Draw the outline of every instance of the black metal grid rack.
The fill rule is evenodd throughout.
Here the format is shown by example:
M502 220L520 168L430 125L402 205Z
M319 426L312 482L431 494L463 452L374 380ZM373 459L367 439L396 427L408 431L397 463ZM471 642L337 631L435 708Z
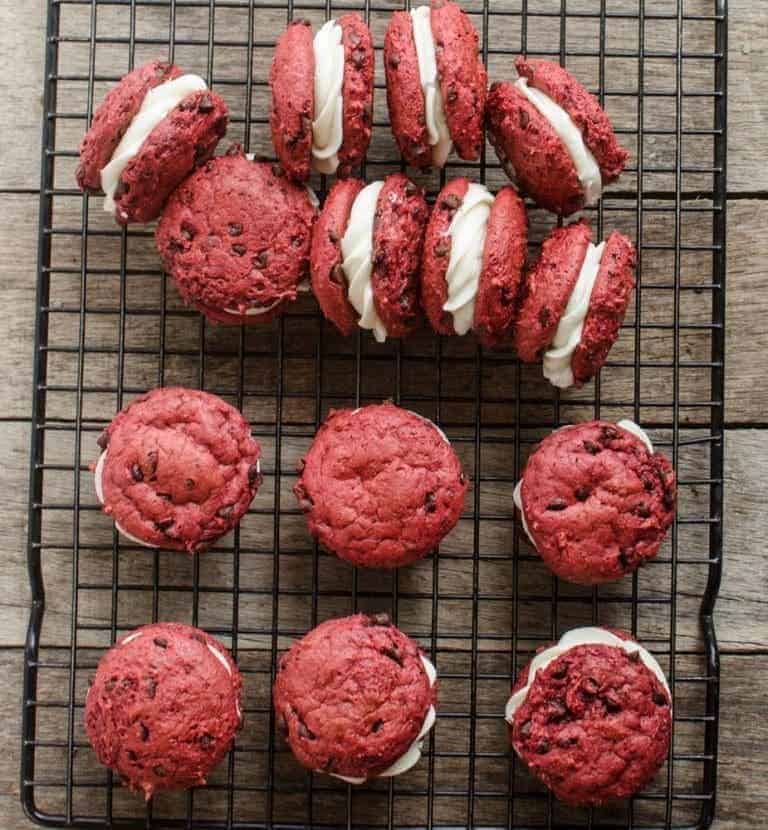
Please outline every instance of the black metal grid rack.
M562 60L600 97L633 155L630 167L591 216L600 233L618 226L639 242L639 285L621 337L599 379L579 391L553 395L535 367L521 367L509 353L484 353L471 338L440 339L423 331L402 343L375 344L362 334L344 341L322 320L309 296L272 325L244 330L213 327L183 307L159 267L148 230L118 230L101 211L100 198L84 197L73 187L77 143L108 84L138 62L163 54L204 75L227 99L233 115L228 138L269 155L266 78L275 36L294 14L319 21L344 9L359 9L371 24L377 48L376 130L366 172L370 180L400 166L386 122L380 51L388 16L401 2L349 0L49 0L48 11L29 527L29 569L34 602L26 647L21 783L22 801L29 816L51 826L104 827L707 827L715 807L719 668L712 614L721 573L725 268L726 0L466 0L492 80L511 75L513 55L521 51ZM502 714L511 678L534 647L575 625L594 623L626 627L652 649L668 672L676 701L671 757L648 790L625 804L593 810L568 809L552 800L508 751ZM439 719L421 764L405 776L356 789L301 771L275 735L269 693L277 652L318 621L354 610L386 610L432 654L442 680ZM357 572L312 545L291 495L295 463L329 409L386 397L436 419L451 437L472 480L464 517L436 555L397 574ZM132 396L161 383L200 386L241 406L264 447L265 482L240 528L208 554L193 557L138 549L118 537L98 509L88 468L98 432ZM203 626L232 647L246 678L246 725L228 759L201 790L160 796L145 807L96 763L82 729L82 709L87 683L100 656L122 631L155 619L178 619ZM637 419L674 461L681 485L678 519L658 558L630 579L594 590L559 583L546 572L515 524L511 490L531 446L555 426L594 417ZM492 152L477 165L452 164L442 178L463 172L498 187L503 180ZM533 247L553 220L531 206ZM422 178L433 195L442 177Z

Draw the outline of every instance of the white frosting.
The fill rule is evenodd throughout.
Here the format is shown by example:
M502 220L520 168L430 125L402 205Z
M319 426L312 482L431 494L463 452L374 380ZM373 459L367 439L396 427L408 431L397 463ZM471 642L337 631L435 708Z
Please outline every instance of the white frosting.
M433 726L436 720L436 711L434 706L430 706L427 712L421 729L418 735L407 751L390 766L376 776L384 778L397 776L413 767L420 759L422 752L424 739ZM430 687L434 686L437 679L437 673L433 664L425 656L420 655L422 663L429 679ZM367 778L345 776L329 773L333 777L354 785L359 785L366 782Z
M97 497L100 503L104 505L104 500L102 484L103 467L107 456L108 450L104 450L99 458L94 474L94 484ZM114 525L120 533L131 541L142 546L149 548L154 548L158 547L134 536L126 531L116 520Z
M508 723L512 723L516 711L525 700L538 671L545 668L551 662L575 647L582 645L595 644L619 647L629 654L637 652L642 663L657 677L671 697L670 689L663 671L654 657L644 648L634 641L622 639L609 631L599 627L584 627L573 629L562 636L558 643L535 656L530 665L528 673L527 684L510 697L505 707L505 718Z
M634 422L628 419L624 419L617 422L616 426L625 430L641 440L645 445L650 453L654 454L654 448L652 443L646 432L638 425Z
M232 670L230 665L225 656L216 648L210 644L206 644L208 649L216 658L222 665L230 676L232 675Z
M596 160L586 145L581 131L566 112L554 101L538 89L528 86L527 79L519 77L515 85L547 120L566 148L574 164L576 172L585 194L585 205L593 205L599 200L602 192L602 178L600 168Z
M597 246L590 243L576 283L558 325L552 344L543 356L543 373L552 385L564 389L573 385L575 381L571 364L572 356L581 339L585 319L588 312L591 294L599 271L601 260L605 246L605 241Z
M312 125L313 134L312 149L313 168L321 173L334 174L338 166L338 152L343 140L343 90L344 68L344 47L342 43L343 28L334 20L328 20L314 36L313 45L315 61L314 92L314 104L316 117Z
M442 310L452 313L454 329L458 335L465 335L473 325L475 303L482 266L487 226L494 197L483 184L470 183L461 205L455 214L448 229L451 240L451 254L446 274L447 298Z
M101 171L101 185L105 195L103 207L106 212L114 213L115 209L114 194L123 170L129 162L139 151L143 143L159 123L185 98L192 93L206 89L206 82L200 77L193 74L186 74L155 87L146 94L138 111L135 115L108 163Z
M526 520L525 514L523 508L521 491L522 489L523 479L522 476L516 485L513 492L513 500L515 505L520 512L522 524L525 532L532 545L536 548L536 546Z
M142 636L144 632L140 631L139 632L135 632L127 636L121 641L121 645L125 645L138 638Z
M356 197L351 210L346 231L341 241L342 266L348 285L348 299L359 316L358 324L362 329L372 330L377 342L385 342L387 335L386 328L375 309L371 279L372 267L374 218L379 195L384 185L384 181L378 181L365 186Z
M443 168L452 148L451 136L447 125L443 101L437 70L435 44L432 32L429 6L422 6L411 10L413 33L419 69L420 82L424 98L425 112L429 142L432 149L432 160L435 167Z
M237 316L245 315L246 316L257 316L265 314L272 310L282 302L282 300L278 300L268 306L258 307L249 307L243 312L242 312L235 308L228 307L224 309L225 313L231 314Z

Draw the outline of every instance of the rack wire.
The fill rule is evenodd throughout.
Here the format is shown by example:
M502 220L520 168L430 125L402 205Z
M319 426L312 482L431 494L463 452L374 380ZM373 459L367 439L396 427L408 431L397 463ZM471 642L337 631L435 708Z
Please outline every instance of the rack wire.
M388 17L401 2L274 0L48 0L28 553L33 601L25 656L21 796L28 817L48 826L182 828L362 827L653 828L708 827L715 810L719 677L713 611L721 573L722 544L726 161L726 0L472 0L463 4L477 26L491 81L510 77L517 52L563 61L598 95L632 154L632 165L590 215L600 235L616 226L637 240L640 257L637 290L619 342L598 379L577 392L552 393L536 367L520 366L510 352L485 352L470 338L439 338L422 331L405 341L377 345L361 333L346 341L324 322L308 295L272 325L247 329L214 327L184 308L158 265L150 230L115 228L96 197L83 196L73 187L77 143L106 88L135 64L163 54L207 78L227 99L233 114L228 138L269 156L267 74L275 37L293 15L316 23L343 10L357 9L371 25L377 50L376 130L365 171L369 180L401 167L386 121L381 50ZM627 628L653 651L667 671L675 695L671 757L646 791L623 804L593 810L566 808L552 799L509 751L502 713L512 678L534 648L576 625L594 623ZM322 619L357 610L386 611L431 654L441 680L439 717L421 764L406 775L357 789L301 770L275 732L269 694L278 652ZM436 555L392 575L356 571L313 545L290 492L296 462L329 409L388 398L433 418L448 432L472 481L464 517ZM264 448L264 484L240 528L209 553L192 557L127 545L98 508L88 467L97 454L96 436L117 410L149 387L174 384L197 386L221 395L243 409ZM86 686L102 653L124 630L157 619L186 621L204 627L231 647L245 676L245 729L205 789L160 795L145 806L97 763L82 728ZM678 520L658 557L629 579L591 590L558 582L548 574L515 523L511 491L531 447L554 427L591 418L632 418L643 425L679 471ZM504 179L490 151L475 165L452 163L444 173L419 178L433 196L447 177L464 173L498 187ZM553 221L531 206L532 249Z

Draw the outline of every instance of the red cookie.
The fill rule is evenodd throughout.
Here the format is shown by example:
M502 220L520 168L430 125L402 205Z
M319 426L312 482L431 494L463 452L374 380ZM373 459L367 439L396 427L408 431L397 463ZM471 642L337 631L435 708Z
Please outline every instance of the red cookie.
M675 473L666 457L649 449L650 443L636 425L626 422L615 425L599 420L557 430L544 439L529 459L515 495L516 504L521 511L526 532L545 563L559 577L572 582L591 585L618 579L655 556L674 518L676 495Z
M278 313L283 305L296 299L299 283L308 274L311 239L316 210L306 189L289 181L278 165L247 160L238 145L232 145L226 155L212 160L185 181L169 200L156 230L156 243L165 268L173 277L183 300L198 309L214 321L233 324L267 322Z
M121 168L113 191L115 218L119 223L148 222L156 219L170 193L194 169L208 160L226 131L229 110L223 100L209 90L198 89L184 96L146 135ZM137 116L148 93L158 87L180 78L182 73L176 66L158 61L153 61L132 71L111 90L95 113L92 125L80 145L80 161L76 173L78 184L83 190L96 191L102 187L102 171L109 164L123 137Z
M448 277L452 277L464 285L464 274L458 274L461 264L471 261L478 262L472 281L475 287L472 327L485 346L502 344L511 334L522 284L527 245L527 217L523 201L512 187L503 188L493 199L485 226L485 237L483 241L474 234L475 224L465 225L469 235L461 240L465 244L475 243L475 249L462 247L454 253L453 246L454 234L461 232L461 222L467 222L470 214L463 214L467 193L482 194L485 189L461 177L448 183L438 196L426 232L421 275L421 301L432 326L438 333L449 335L457 333L455 315L443 308L449 298ZM486 190L482 198L492 198Z
M577 384L586 383L602 367L610 349L617 339L635 284L635 270L637 262L636 248L629 239L615 230L606 241L599 271L591 294L588 312L584 322L581 339L571 358L572 371Z
M598 162L604 183L610 183L619 177L627 162L630 153L619 145L610 120L597 99L586 90L569 71L554 62L540 59L528 59L518 55L515 65L519 75L526 78L530 86L540 90L564 109L581 131L585 143Z
M295 643L281 658L273 690L273 698L278 726L298 761L307 768L344 778L351 783L362 783L369 778L400 774L418 761L424 736L433 723L436 692L432 667L423 657L417 644L391 624L387 614L359 615L325 621Z
M249 425L238 411L216 396L200 391L181 388L159 388L137 398L115 417L98 440L103 452L95 468L96 491L105 513L111 516L122 533L143 545L192 552L203 549L233 528L245 513L261 482L259 467L260 445L252 438Z
M301 474L294 491L307 520L310 532L328 549L356 565L377 568L393 568L412 563L428 554L455 525L460 517L468 484L456 455L445 437L432 423L416 414L387 403L358 409L333 411L317 434L306 456L300 463Z
M272 102L270 120L273 142L278 158L290 176L299 181L307 181L313 166L313 123L334 100L316 100L316 63L313 34L308 20L293 21L278 40L270 75ZM318 171L346 176L363 161L371 139L372 123L375 57L370 31L358 13L347 13L335 22L341 29L341 42L344 51L341 102L342 139L336 154L336 167L331 162L328 169L315 164ZM330 56L331 49L324 49L321 54Z
M215 639L199 629L177 623L159 623L141 627L124 636L102 657L85 701L85 729L99 761L119 775L132 790L143 792L148 801L156 791L187 788L206 784L206 775L225 757L242 722L241 705L242 677L228 651Z
M487 112L489 136L508 175L541 206L560 214L569 215L581 209L586 203L593 204L599 197L603 186L617 179L626 164L628 153L618 143L610 121L597 100L565 69L552 61L526 59L518 56L516 67L525 87L505 82L492 85ZM560 109L575 140L582 144L586 158L582 160L582 180L579 174L579 166L554 124L527 96L523 89L530 89Z
M584 221L554 229L543 244L540 255L527 276L526 295L522 302L515 328L515 347L521 360L531 362L538 360L554 339L557 328L580 273L592 235L589 225Z
M478 52L478 35L469 18L459 5L448 0L431 0L429 17L432 55L436 68L435 83L439 84L441 103L436 105L442 112L451 139L459 156L465 160L477 160L482 150L483 128L487 83L487 73ZM418 39L414 32L414 19L410 12L396 11L392 16L385 38L384 55L389 113L393 132L401 153L410 165L420 169L435 166L428 128L428 107L420 75L417 48Z
M612 799L628 798L646 786L663 763L669 751L672 719L671 700L667 683L656 660L624 632L587 628L571 631L554 647L545 647L521 672L513 689L507 712L510 740L517 754L562 802L575 805L600 805Z

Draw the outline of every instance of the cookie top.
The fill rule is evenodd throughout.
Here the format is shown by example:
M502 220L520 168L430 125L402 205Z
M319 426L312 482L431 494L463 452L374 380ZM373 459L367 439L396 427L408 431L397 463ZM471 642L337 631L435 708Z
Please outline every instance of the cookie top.
M242 722L241 705L242 677L228 651L215 639L199 629L177 623L159 623L141 627L122 637L101 659L85 701L85 729L99 761L121 776L131 789L143 792L148 800L158 790L182 789L205 784L207 773L222 760Z
M387 177L378 198L373 233L373 267L371 278L376 309L390 337L403 337L418 327L422 319L419 297L418 280L425 232L429 216L429 210L423 190L401 172Z
M549 568L562 579L583 584L596 584L620 578L655 556L674 517L676 494L675 474L665 455L655 453L648 437L636 424L624 420L615 425L601 420L558 429L543 440L529 459L515 494L515 501L522 513L524 526L533 544Z
M460 517L468 484L456 455L444 435L429 420L389 403L352 410L332 411L318 432L307 454L300 464L301 474L294 490L311 532L326 548L356 565L377 568L392 568L408 564L428 554L455 525Z
M432 31L436 46L436 58L445 116L457 154L464 160L475 160L479 159L484 139L484 119L487 89L487 73L479 52L479 36L468 16L460 6L451 0L430 0L430 15Z
M141 106L147 92L157 86L181 75L181 70L173 64L158 60L153 60L134 69L126 75L107 94L94 113L90 127L79 145L79 162L75 173L78 186L83 190L95 193L101 190L101 171L109 162L122 137Z
M260 446L251 436L250 427L239 411L216 396L197 390L170 387L156 389L137 398L115 417L98 440L103 452L95 468L97 496L122 533L143 545L194 552L202 549L232 529L244 514L255 495L261 480L259 469Z
M596 279L592 291L580 341L571 358L571 367L575 381L578 385L591 379L603 365L612 346L618 338L620 329L635 286L635 271L637 256L634 244L625 236L615 230L606 241Z
M373 120L375 54L370 30L358 13L349 13L340 17L337 22L342 29L342 41L344 48L343 109L343 141L338 153L339 166L337 172L338 176L348 176L354 168L362 163L371 140Z
M348 294L348 283L342 265L343 258L341 242L347 229L349 218L355 199L365 185L360 179L351 179L336 180L327 196L313 232L310 260L310 267L312 290L324 314L345 337L351 335L356 329L359 316L349 301Z
M388 777L404 771L418 761L421 741L434 722L436 697L434 668L422 655L417 644L391 624L386 614L358 615L325 621L295 643L281 658L273 690L273 698L278 725L295 756L305 766L358 784L378 775Z
M521 303L515 330L515 347L521 360L531 362L538 360L553 340L559 323L579 276L592 235L589 225L584 220L563 227L555 228L543 244L539 257L527 275L526 284L526 295Z
M585 203L585 194L572 158L551 124L514 84L509 82L498 82L491 85L486 110L488 136L506 173L517 187L542 207L559 214L568 216L582 209Z
M302 19L292 21L278 39L269 78L271 92L270 125L273 144L278 158L290 177L298 181L306 181L310 174L312 140L313 136L315 60L313 46L313 35L310 21Z
M213 319L228 323L262 322L279 311L281 304L295 300L300 282L308 274L311 239L316 210L306 189L289 181L278 165L250 161L236 144L225 155L212 160L183 183L169 199L156 231L157 247L166 269L173 277L183 299Z
M570 631L554 646L542 648L520 674L507 707L510 739L516 752L561 801L576 805L600 805L612 799L629 797L644 787L664 762L669 749L672 717L669 688L657 661L626 633L598 628L583 628Z
M119 223L148 222L157 218L170 194L191 172L211 158L220 139L225 135L228 121L228 109L222 98L209 90L201 90L186 97L155 127L123 170L114 193L115 217Z
M514 61L518 74L526 79L531 86L543 92L563 109L580 130L586 144L598 163L604 184L617 179L627 163L629 152L619 145L611 122L597 99L586 90L572 74L558 64L551 61L539 59L528 59L520 55Z

